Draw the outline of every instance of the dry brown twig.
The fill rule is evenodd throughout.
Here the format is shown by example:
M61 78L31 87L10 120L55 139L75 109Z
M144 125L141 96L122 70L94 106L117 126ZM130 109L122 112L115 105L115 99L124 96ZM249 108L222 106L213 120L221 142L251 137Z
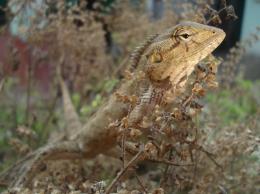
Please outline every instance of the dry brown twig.
M107 194L111 193L111 192L113 188L120 179L127 171L130 167L136 164L139 159L143 156L144 152L144 146L142 145L141 144L139 152L129 161L126 165L118 174L115 178L107 188L106 192L104 193Z

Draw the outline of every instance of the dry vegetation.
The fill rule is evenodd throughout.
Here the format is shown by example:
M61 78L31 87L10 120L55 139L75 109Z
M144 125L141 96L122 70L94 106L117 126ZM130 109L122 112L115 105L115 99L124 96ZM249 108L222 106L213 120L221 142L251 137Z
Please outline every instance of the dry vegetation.
M144 10L146 6L142 4L136 7L127 1L118 1L108 6L101 0L95 3L90 9L87 5L91 1L83 1L78 5L69 6L62 1L46 1L49 5L37 11L37 15L33 19L27 38L28 50L33 54L33 59L26 70L26 85L19 85L19 78L15 72L5 68L1 69L0 98L3 109L1 119L1 139L0 159L2 174L3 193L75 193L114 193L127 194L150 193L154 194L173 193L205 194L210 193L242 193L258 193L260 189L259 124L260 111L254 95L242 96L254 88L241 81L242 85L237 80L234 66L238 64L243 50L253 41L241 42L239 47L234 47L224 59L221 75L217 73L221 60L210 56L196 67L185 88L170 96L170 102L166 105L156 106L152 113L144 118L141 126L132 126L128 116L122 118L115 113L118 118L111 122L104 116L96 119L96 124L89 122L94 113L103 104L107 103L109 96L115 96L115 104L120 102L122 107L133 107L136 102L135 96L130 94L113 93L116 84L142 77L142 73L135 75L123 72L129 65L129 53L148 36L158 33L182 20L191 20L206 24L217 25L224 19L236 18L233 7L222 0L223 8L218 11L210 7L211 3L197 0L195 6L188 3L177 4L176 8L182 10L181 15L173 12L168 0L165 4L165 15L159 20L152 21ZM106 124L116 132L95 135L101 139L83 146L88 146L85 159L81 159L76 153L60 160L52 156L45 161L38 163L36 167L31 164L30 158L43 153L47 146L63 141L64 148L76 140L88 142L84 138L92 138L79 130L93 126L93 134ZM234 102L243 101L248 111L241 116L227 122L222 117L224 105L218 99L231 99L235 94ZM37 67L49 63L50 76L43 82L51 87L44 96L37 79ZM10 66L21 65L22 56L11 43L9 50ZM29 167L37 168L37 174L26 174L28 181L22 185L15 183ZM233 87L228 92L223 88L212 95L212 89L218 90L217 75L223 84ZM24 0L18 2L22 5L16 15L23 12L26 6L30 6L32 1ZM26 159L6 171L12 164L27 155ZM12 105L18 90L21 97L17 104ZM206 98L209 104L205 108L201 100ZM220 18L219 12L223 13L228 18ZM39 21L44 21L44 27L39 27ZM5 184L11 183L11 187L7 189ZM23 168L16 171L21 163ZM259 39L255 33L252 38ZM73 107L68 95L72 97ZM106 144L99 144L103 139ZM22 164L28 159L29 163ZM76 137L79 133L83 137ZM118 145L108 152L114 145Z

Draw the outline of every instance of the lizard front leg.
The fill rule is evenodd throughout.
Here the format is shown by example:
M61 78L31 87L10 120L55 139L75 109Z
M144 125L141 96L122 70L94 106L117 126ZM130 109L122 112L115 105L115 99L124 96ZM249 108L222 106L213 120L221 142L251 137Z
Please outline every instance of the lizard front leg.
M128 117L128 122L130 126L133 125L135 125L141 122L143 117L146 116L148 116L148 113L155 107L157 99L154 98L159 98L159 92L157 92L153 86L149 86L149 87L145 93L141 95L139 101L137 104L130 113Z

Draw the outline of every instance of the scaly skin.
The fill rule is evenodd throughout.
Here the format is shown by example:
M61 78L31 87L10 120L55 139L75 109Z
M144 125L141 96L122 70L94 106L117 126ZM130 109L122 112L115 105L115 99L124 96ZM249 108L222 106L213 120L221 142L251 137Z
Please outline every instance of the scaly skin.
M133 107L119 101L115 96L111 96L105 105L100 108L92 118L90 118L84 126L66 142L60 141L49 144L35 151L15 165L1 176L0 180L6 181L9 186L29 186L32 182L33 177L37 175L38 165L47 160L68 159L72 159L76 157L89 158L96 156L97 154L104 153L116 145L116 140L120 133L118 122L120 122L122 118L127 117L130 125L134 125L139 124L143 117L154 108L155 105L165 100L165 93L173 91L177 88L184 87L188 76L193 72L195 65L207 56L221 43L226 34L220 29L192 22L183 22L176 26L167 30L161 34L155 36L146 44L138 51L134 66L138 66L138 61L140 69L145 73L145 79L141 81L137 75L138 70L135 71L133 79L124 81L117 92L123 95L136 95L138 99L137 105ZM145 92L139 92L143 90L139 86L142 81L146 86ZM140 60L142 55L144 60Z
M147 113L151 112L154 106L162 101L167 101L163 95L170 92L174 92L176 88L183 88L189 76L193 71L197 63L199 62L209 55L223 40L226 34L220 29L192 22L183 22L168 30L156 37L150 45L145 53L146 59L144 70L149 81L147 89L140 97L138 105L133 110L130 114L129 119L132 124L135 123L140 122L142 117Z

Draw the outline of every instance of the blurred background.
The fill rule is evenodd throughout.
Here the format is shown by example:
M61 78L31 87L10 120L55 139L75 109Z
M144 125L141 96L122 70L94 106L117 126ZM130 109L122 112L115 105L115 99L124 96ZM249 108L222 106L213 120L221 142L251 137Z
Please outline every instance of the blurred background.
M86 122L89 118L116 88L123 76L131 51L149 36L162 31L184 20L189 20L220 27L226 32L227 36L223 43L214 54L222 60L218 73L219 83L219 88L208 93L204 102L204 111L199 119L199 125L204 129L209 130L213 138L224 139L226 130L234 133L234 139L247 130L259 136L260 74L260 0L129 0L121 1L115 0L0 0L0 146L0 171L5 169L18 159L47 142L50 137L63 130L65 123L62 114L62 105L61 94L57 79L57 65L63 57L62 74L69 89L73 103L82 121ZM247 184L232 190L238 193L257 193L259 189L259 182L256 178L259 174L252 172L254 168L259 169L260 156L259 145L249 154L234 152L230 159L232 166L231 174L242 182L247 177Z
M11 37L16 38L22 42L19 43L26 45L27 41L26 40L29 35L30 28L33 25L31 19L37 20L37 25L42 27L46 25L47 19L39 16L39 11L42 9L48 9L47 7L54 2L45 4L49 1L39 0L35 0L31 6L27 3L22 12L18 13L22 3L18 1L13 1L1 0L0 5L2 8L0 12L0 25L3 26L8 25L8 29L9 33L1 36L1 51L0 61L5 61L4 51L7 47L8 38ZM259 24L259 1L255 0L241 1L229 0L228 4L233 6L236 14L236 20L223 20L218 26L222 28L227 33L227 37L222 45L217 51L224 54L239 41L248 38L254 31ZM175 5L190 3L195 5L197 1L163 0L145 0L147 1L130 0L130 6L137 8L143 9L150 20L152 22L156 20L161 20L170 9L177 15L181 15L184 10ZM260 42L254 42L254 44L247 49L246 55L243 60L247 67L245 70L245 77L251 80L259 78L259 73L258 56L260 49ZM100 21L103 25L102 27L105 32L104 37L107 45L112 55L118 56L121 48L117 41L112 38L113 33L105 21ZM99 8L95 8L93 5L99 1L90 0L85 3L88 11L105 13ZM109 9L118 2L115 0L109 0L105 1L101 1L104 9ZM222 0L212 0L211 5L216 10L221 9L222 4ZM80 2L77 0L68 0L67 4L74 5ZM10 19L9 14L4 11L7 7L12 14L17 13L17 14ZM48 72L47 67L46 67L38 74L46 73ZM220 13L220 17L223 17L223 13ZM252 62L247 63L247 59ZM45 77L44 75L39 77Z

